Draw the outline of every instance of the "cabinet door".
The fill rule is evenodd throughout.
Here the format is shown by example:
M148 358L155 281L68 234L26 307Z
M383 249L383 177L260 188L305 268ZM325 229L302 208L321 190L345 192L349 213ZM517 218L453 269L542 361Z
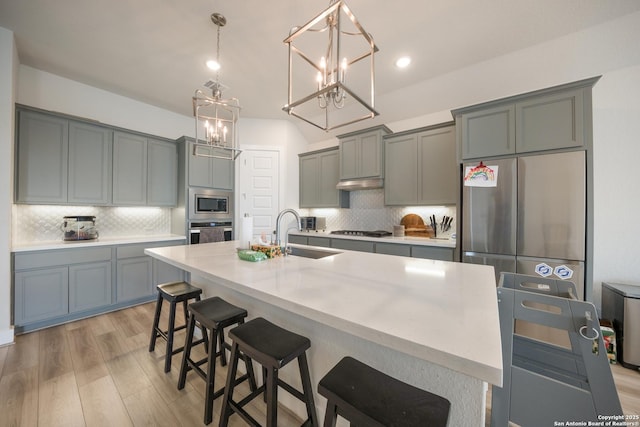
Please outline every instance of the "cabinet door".
M300 176L299 189L299 206L302 208L308 208L317 206L319 195L318 179L319 171L319 158L315 155L310 155L308 156L300 156L299 161L299 172Z
M63 315L68 314L68 267L63 267L53 268L19 272L14 274L15 294L15 325L22 325Z
M68 203L99 205L105 205L111 203L112 145L112 135L111 131L102 127L71 121L69 125L69 148Z
M319 153L319 160L318 191L318 200L317 207L338 207L340 204L340 191L335 188L339 180L339 161L338 150L329 152Z
M149 139L147 143L147 166L148 170L147 179L147 205L152 206L176 206L177 202L177 146L173 143Z
M147 195L147 139L141 136L119 132L114 132L114 139L113 170L113 203L116 205L134 205L141 206L146 205Z
M582 89L564 93L549 95L516 104L516 151L520 153L579 146L584 146L584 100Z
M112 303L112 280L111 271L112 267L111 262L101 262L97 263L73 265L69 267L69 312L71 313L109 305Z
M189 142L189 150L187 154L188 160L188 169L189 185L208 188L211 182L211 158L209 157L198 156L194 155L194 144ZM198 153L211 154L213 149L207 147L198 147Z
M16 185L17 193L16 201L24 203L67 203L68 143L68 120L28 111L18 111L19 119L17 141L17 181Z
M331 247L331 240L330 238L309 236L308 241L308 245L315 246L323 247L327 247L327 248Z
M354 136L344 139L340 139L339 150L340 161L339 168L340 166L339 177L341 179L350 179L358 177L358 148L359 142L358 137Z
M417 204L418 194L418 178L417 135L406 135L392 138L385 140L385 178L384 191L385 205L413 205Z
M234 190L234 161L220 158L212 158L211 161L211 187L214 188L226 190ZM228 152L223 152L224 156L228 155Z
M308 238L305 236L301 236L297 235L289 234L288 238L288 242L294 244L298 244L307 245L308 243Z
M424 132L418 135L418 157L419 161L418 198L418 204L427 205L443 205L456 204L457 198L458 184L457 180L459 168L456 158L455 135L455 129L453 126Z
M117 302L125 301L152 296L152 260L149 256L141 257L122 259L117 261L117 280L116 284L117 288Z
M376 131L359 136L359 170L358 174L360 178L375 177L383 177L383 172L382 166L383 164L383 154L382 140L380 131L376 130Z
M498 107L468 113L461 116L461 150L463 159L478 158L492 156L511 154L515 153L515 109L514 105L506 105Z

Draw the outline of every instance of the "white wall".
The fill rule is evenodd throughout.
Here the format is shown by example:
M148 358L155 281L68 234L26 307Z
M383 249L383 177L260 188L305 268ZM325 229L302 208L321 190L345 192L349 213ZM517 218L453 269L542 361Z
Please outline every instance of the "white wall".
M10 227L11 221L13 186L13 160L14 86L17 76L18 59L12 32L0 27L0 255L0 307L0 345L13 342L13 331L10 320L11 306L11 274L10 263L11 231Z

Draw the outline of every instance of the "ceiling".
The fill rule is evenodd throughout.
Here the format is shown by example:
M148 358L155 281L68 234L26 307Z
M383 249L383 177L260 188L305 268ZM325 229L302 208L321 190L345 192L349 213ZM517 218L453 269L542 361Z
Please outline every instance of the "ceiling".
M221 29L220 80L227 88L223 96L239 98L242 108L241 117L292 120L310 142L328 139L327 134L283 112L282 107L287 101L287 48L283 41L292 27L305 23L329 5L329 0L190 0L185 2L164 0L55 0L0 0L0 26L12 30L15 35L20 63L188 116L192 115L191 96L205 82L216 75L205 67L205 61L215 57L216 28L209 18L212 12L220 12L227 18L227 25ZM419 100L394 101L393 93L460 68L587 28L640 10L640 0L407 0L396 2L385 0L348 0L348 5L366 30L372 34L380 50L376 57L376 108L381 114L377 121L383 123L429 114ZM408 69L398 71L392 63L402 54L412 55L413 61ZM365 121L337 132L372 126Z

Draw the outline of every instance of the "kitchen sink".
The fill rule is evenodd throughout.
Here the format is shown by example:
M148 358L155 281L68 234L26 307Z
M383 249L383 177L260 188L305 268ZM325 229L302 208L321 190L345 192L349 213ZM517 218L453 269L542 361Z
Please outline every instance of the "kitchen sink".
M326 250L320 250L314 249L295 246L290 246L291 251L289 255L302 257L314 259L318 259L333 255L342 253L338 251Z

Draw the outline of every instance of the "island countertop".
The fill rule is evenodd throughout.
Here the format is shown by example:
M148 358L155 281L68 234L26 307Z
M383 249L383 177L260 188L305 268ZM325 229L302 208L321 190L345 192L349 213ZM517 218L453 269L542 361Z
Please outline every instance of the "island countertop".
M295 256L280 257L259 262L241 261L236 254L237 241L145 249L146 254L197 275L306 318L491 384L502 386L502 356L494 271L486 266L340 250L338 254L319 259L312 259Z

